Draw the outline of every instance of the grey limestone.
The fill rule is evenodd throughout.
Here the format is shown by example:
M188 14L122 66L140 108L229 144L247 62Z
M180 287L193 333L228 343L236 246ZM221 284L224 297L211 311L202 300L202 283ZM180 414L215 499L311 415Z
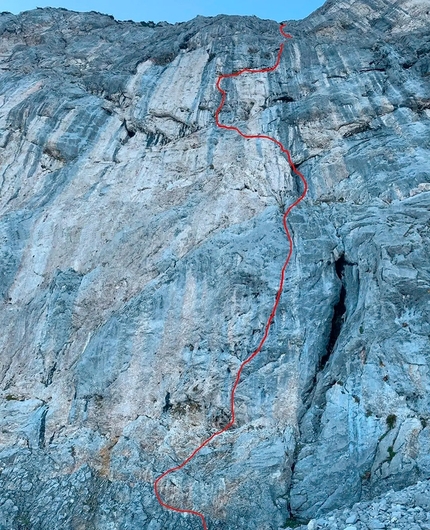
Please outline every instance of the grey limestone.
M229 396L237 368L259 342L275 296L288 245L282 226L282 213L302 190L282 153L270 142L248 140L215 127L214 114L221 98L214 84L218 73L273 65L281 40L277 21L222 15L179 24L120 22L106 15L45 8L0 18L0 530L69 530L190 530L200 528L200 521L163 510L153 495L154 478L186 458L200 442L229 421ZM290 33L278 71L223 81L229 96L220 119L248 132L269 134L282 141L310 185L307 197L288 217L295 246L281 301L266 344L260 355L245 369L237 393L235 427L203 450L185 469L161 483L165 502L205 512L211 529L275 530L302 521L319 528L408 528L429 525L428 487L422 487L430 477L430 7L427 0L331 0L305 20L288 22ZM392 488L386 507L366 505L369 517L338 511L379 498Z

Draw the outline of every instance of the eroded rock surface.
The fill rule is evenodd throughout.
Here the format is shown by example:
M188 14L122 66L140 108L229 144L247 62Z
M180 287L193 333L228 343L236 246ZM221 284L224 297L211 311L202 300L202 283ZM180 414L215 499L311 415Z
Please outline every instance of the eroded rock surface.
M426 481L420 481L412 486L396 491L391 489L383 495L372 500L359 502L348 508L335 510L316 519L312 519L305 525L298 526L296 530L318 530L322 529L339 530L430 530L430 480Z
M0 286L1 302L0 529L198 529L200 521L163 511L153 495L153 479L188 456L201 441L228 421L229 394L236 369L259 341L277 289L280 270L288 249L281 222L283 209L296 198L301 189L275 145L262 141L246 141L233 132L217 130L213 117L220 98L214 84L218 73L273 65L281 40L276 22L249 17L202 17L177 25L118 22L102 14L40 9L18 15L0 14ZM233 430L213 442L183 471L170 476L161 489L167 503L204 511L212 529L277 530L290 518L309 519L430 478L430 283L429 260L430 202L430 5L425 0L331 0L304 21L288 23L294 39L287 41L280 68L271 74L247 75L223 82L229 96L221 118L249 132L270 134L282 141L309 182L308 198L289 216L295 247L279 309L264 351L247 367L237 393L237 422Z

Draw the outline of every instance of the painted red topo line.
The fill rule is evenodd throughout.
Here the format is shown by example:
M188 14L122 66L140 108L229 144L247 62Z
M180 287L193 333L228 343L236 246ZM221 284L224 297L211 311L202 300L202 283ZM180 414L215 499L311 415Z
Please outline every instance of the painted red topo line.
M259 69L253 69L245 68L237 72L219 75L216 82L216 87L222 96L221 101L215 113L216 124L220 129L233 130L246 139L266 139L276 144L286 156L292 171L299 176L303 184L303 191L299 198L287 208L283 216L283 224L289 244L289 251L281 271L279 286L272 310L266 324L264 333L256 350L241 363L232 388L230 403L231 420L224 428L216 432L204 441L181 464L166 471L155 480L154 489L157 500L164 508L181 513L195 515L201 519L204 530L209 530L204 515L198 511L180 508L169 505L163 501L158 490L159 483L164 477L181 469L187 464L207 445L216 437L230 429L235 421L235 394L244 367L254 359L261 350L268 336L270 327L275 315L281 297L285 279L285 272L292 255L293 247L293 241L287 225L287 218L289 214L305 197L309 186L304 176L294 165L290 153L281 142L270 136L261 134L251 135L246 134L236 127L224 124L219 121L219 116L226 99L226 91L220 85L223 79L236 77L245 73L262 73L271 72L278 69L285 43L281 43L275 64L270 67ZM286 38L293 38L288 34L284 32L285 23L280 26L280 33Z

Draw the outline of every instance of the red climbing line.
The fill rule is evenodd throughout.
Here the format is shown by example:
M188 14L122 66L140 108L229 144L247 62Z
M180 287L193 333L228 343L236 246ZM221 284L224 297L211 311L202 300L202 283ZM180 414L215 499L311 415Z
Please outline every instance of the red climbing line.
M271 72L278 69L285 43L281 43L275 64L270 67L259 69L245 68L233 73L219 75L216 82L216 87L222 96L221 101L215 113L215 121L217 126L222 129L233 130L246 139L265 139L275 143L286 156L292 171L299 176L303 184L303 190L299 198L288 207L283 216L283 225L289 244L289 251L281 271L279 286L272 310L266 324L263 336L256 350L241 363L232 388L230 402L231 420L224 428L214 433L197 447L181 464L166 471L154 481L154 491L157 499L161 506L172 511L194 515L201 519L204 530L209 530L204 515L198 511L179 508L169 505L163 501L158 490L158 485L164 477L181 469L186 465L207 445L216 437L230 429L235 421L235 393L244 367L254 359L261 350L268 336L271 324L274 318L282 294L285 278L285 272L293 252L293 241L287 225L287 218L289 214L305 197L308 189L308 185L306 179L293 163L289 150L285 148L281 142L270 136L262 134L252 135L244 133L237 127L220 123L219 117L226 100L226 91L220 86L223 79L237 77L245 73L262 73ZM293 38L290 34L284 32L285 23L279 29L284 38Z

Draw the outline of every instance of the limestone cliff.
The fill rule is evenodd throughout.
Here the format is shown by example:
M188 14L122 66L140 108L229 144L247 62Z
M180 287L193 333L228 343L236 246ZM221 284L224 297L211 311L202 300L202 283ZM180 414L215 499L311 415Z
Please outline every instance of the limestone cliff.
M281 224L282 213L301 191L277 147L263 141L248 141L215 127L213 116L220 100L214 84L218 73L273 65L281 40L277 22L250 17L218 16L175 25L123 22L94 12L81 14L59 9L40 9L16 15L0 14L0 483L0 530L198 529L200 521L163 511L153 495L153 481L161 472L184 459L202 440L227 422L230 388L238 366L259 341L277 289L279 274L288 246ZM430 478L430 159L430 6L428 0L331 0L304 21L288 23L289 40L278 71L224 81L229 95L222 119L249 132L270 134L282 141L309 182L308 198L289 216L295 246L278 312L264 351L247 367L237 392L237 423L180 472L170 476L162 490L167 502L204 511L211 529L277 530L289 517L306 519Z

